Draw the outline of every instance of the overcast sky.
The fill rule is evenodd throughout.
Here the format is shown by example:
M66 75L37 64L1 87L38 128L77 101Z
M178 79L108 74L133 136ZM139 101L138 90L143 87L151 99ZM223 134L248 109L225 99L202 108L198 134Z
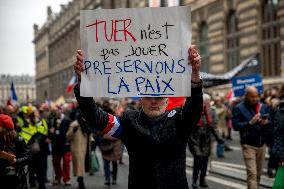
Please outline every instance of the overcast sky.
M47 17L47 6L51 6L54 12L59 12L60 8L60 4L65 4L71 0L0 0L0 22L1 26L0 33L0 49L1 51L0 74L13 74L11 75L26 74L35 75L35 61L34 46L32 42L34 37L33 32L33 24L35 23L41 26L45 21Z

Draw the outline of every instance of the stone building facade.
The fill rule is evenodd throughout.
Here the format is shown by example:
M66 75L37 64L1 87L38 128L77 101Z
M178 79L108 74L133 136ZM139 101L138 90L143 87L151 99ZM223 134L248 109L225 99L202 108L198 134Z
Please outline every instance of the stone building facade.
M246 58L259 52L262 64L262 73L265 84L283 82L284 70L284 0L181 0L180 5L190 5L192 9L192 31L193 43L198 44L203 61L202 70L214 74L223 73L229 70ZM67 85L72 76L73 69L72 65L75 61L76 50L80 48L79 13L80 9L113 8L136 7L144 7L148 5L148 0L72 0L66 5L62 5L60 13L54 14L49 6L47 9L47 20L41 28L34 24L34 36L36 64L36 87L38 100L41 101L48 99L54 100L62 95L67 98L71 98L73 94L67 94L65 91ZM167 6L167 0L161 0L161 6Z
M34 76L24 75L18 76L6 75L2 74L1 76L0 74L0 104L5 105L7 101L10 97L10 91L11 83L13 80L15 90L18 98L18 102L21 103L33 102L37 99L36 98L35 79Z
M192 30L193 42L199 46L200 52L203 59L203 71L209 72L214 74L223 73L231 69L237 65L243 60L259 52L262 68L261 73L264 79L264 84L276 84L284 82L284 0L184 0L183 5L191 5L192 9Z

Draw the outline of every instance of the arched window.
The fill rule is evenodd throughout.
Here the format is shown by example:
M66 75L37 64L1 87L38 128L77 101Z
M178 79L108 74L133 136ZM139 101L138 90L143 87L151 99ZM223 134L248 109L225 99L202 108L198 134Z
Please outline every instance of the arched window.
M200 26L199 35L199 39L198 43L201 57L202 57L202 65L201 70L207 72L209 71L209 61L208 44L208 27L206 22L202 22Z
M281 63L280 40L279 21L277 17L278 1L279 0L264 0L262 4L261 16L262 18L262 26L261 30L262 38L261 61L262 59L262 72L264 76L275 76L280 75L280 68L279 70Z
M234 10L230 10L227 19L226 27L227 33L226 41L227 65L227 69L229 70L235 67L239 64L240 59L239 58L239 45L238 28L238 20L236 12Z

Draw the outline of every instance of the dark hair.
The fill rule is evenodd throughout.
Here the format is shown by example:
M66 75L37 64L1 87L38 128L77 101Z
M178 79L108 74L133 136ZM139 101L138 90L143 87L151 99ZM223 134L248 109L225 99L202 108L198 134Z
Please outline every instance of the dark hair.
M284 84L282 84L279 92L279 97L280 99L284 98Z
M16 131L14 129L10 130L11 129L6 129L6 128L2 126L1 128L0 126L0 144L1 142L4 147L7 146L11 146L14 142L16 138Z

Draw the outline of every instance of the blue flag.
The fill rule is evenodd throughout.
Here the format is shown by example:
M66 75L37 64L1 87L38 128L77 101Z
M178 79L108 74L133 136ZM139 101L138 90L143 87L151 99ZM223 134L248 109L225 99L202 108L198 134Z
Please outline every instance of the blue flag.
M14 86L13 81L11 83L10 92L10 96L13 103L16 103L18 100Z

